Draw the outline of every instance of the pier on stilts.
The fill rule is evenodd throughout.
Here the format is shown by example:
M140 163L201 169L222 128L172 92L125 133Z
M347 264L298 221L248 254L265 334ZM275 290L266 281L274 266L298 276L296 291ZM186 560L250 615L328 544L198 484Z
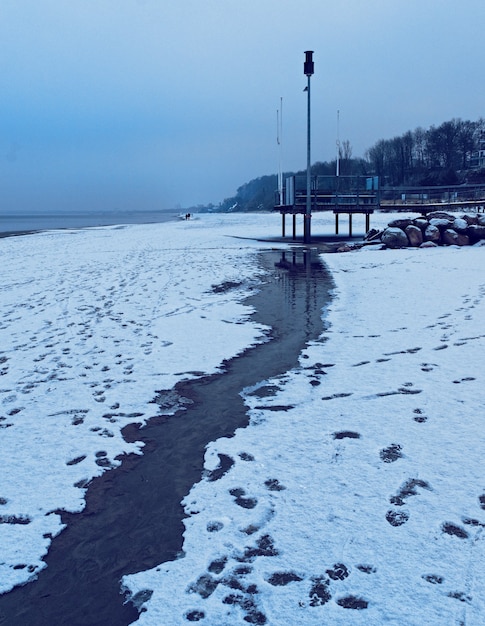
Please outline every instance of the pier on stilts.
M332 211L335 216L335 235L340 235L339 219L341 215L348 215L348 236L353 237L353 215L362 215L365 219L365 232L370 231L370 215L376 210L395 212L414 212L424 215L436 211L468 211L485 212L485 184L467 184L448 186L418 187L380 187L378 176L312 176L310 196L311 204L311 212L309 216L306 209L307 191L307 181L305 176L292 175L286 178L280 190L276 192L274 211L281 213L282 223L282 238L287 236L286 216L292 216L292 239L297 240L297 216L301 214L303 223L305 219L310 219L314 212Z
M310 196L311 212L309 216L307 210L307 180L305 176L294 175L286 178L282 189L276 193L276 199L274 209L282 215L282 237L286 237L286 215L292 215L292 240L297 239L297 216L302 214L303 224L305 219L311 219L311 215L316 212L332 211L335 216L335 234L339 235L339 216L348 214L348 234L352 238L353 222L353 216L359 214L365 216L365 233L370 229L370 216L380 205L379 179L376 175L371 177L357 176L312 176Z

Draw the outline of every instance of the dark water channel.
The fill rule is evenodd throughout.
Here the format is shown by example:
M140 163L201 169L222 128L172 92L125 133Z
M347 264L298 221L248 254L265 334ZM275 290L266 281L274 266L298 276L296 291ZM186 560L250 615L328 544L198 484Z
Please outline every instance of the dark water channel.
M47 568L40 573L37 580L0 597L0 624L16 626L125 626L136 620L139 614L131 603L123 604L119 581L123 575L151 568L165 561L173 560L181 550L184 512L180 503L193 484L201 479L204 453L207 443L221 436L228 436L249 421L240 393L243 388L288 371L297 364L298 356L307 342L318 337L322 331L322 308L327 305L332 284L329 274L319 261L317 251L302 249L288 252L272 251L261 253L261 265L271 271L261 290L246 301L257 309L253 319L272 328L270 341L247 350L240 356L225 363L224 373L178 383L175 389L177 394L192 401L182 412L170 417L155 417L143 428L129 427L123 432L128 440L143 440L146 444L143 456L129 455L119 468L108 472L91 483L86 495L86 508L81 514L62 514L67 527L53 542L46 558Z

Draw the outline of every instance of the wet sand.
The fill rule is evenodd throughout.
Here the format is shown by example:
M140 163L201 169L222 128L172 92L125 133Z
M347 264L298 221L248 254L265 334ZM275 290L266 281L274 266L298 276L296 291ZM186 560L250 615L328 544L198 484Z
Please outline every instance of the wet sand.
M132 603L123 604L119 581L123 575L150 568L177 557L181 551L184 513L180 501L202 476L204 451L208 442L222 436L231 436L235 429L247 424L246 408L239 393L245 388L297 366L299 353L308 341L318 338L323 329L322 309L328 302L332 279L319 262L317 253L301 248L285 253L274 251L261 253L261 264L272 273L263 287L246 301L256 309L253 320L272 327L270 341L247 350L240 356L225 363L223 373L180 383L175 387L176 394L191 401L171 417L157 415L158 403L165 401L163 394L154 399L154 418L142 429L130 425L123 433L128 440L143 440L146 444L143 456L130 455L124 458L121 466L92 481L87 493L85 510L79 514L60 513L67 527L53 542L46 558L47 567L35 581L0 597L0 623L45 626L55 624L121 626L137 620L138 612Z

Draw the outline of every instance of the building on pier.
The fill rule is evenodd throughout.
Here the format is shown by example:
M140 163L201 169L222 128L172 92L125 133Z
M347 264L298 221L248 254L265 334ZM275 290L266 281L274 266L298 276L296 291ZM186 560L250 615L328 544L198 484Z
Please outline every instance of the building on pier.
M339 216L343 214L348 215L349 225L349 236L352 236L352 219L355 214L362 214L365 218L366 233L370 227L370 216L380 205L379 176L323 176L311 176L310 194L311 214L315 212L328 211L333 211L335 218L335 233L339 235ZM282 215L282 236L286 237L286 215L292 215L292 231L293 239L296 239L297 215L302 215L303 219L308 219L307 208L307 180L305 176L294 175L286 178L283 187L276 194L274 209Z

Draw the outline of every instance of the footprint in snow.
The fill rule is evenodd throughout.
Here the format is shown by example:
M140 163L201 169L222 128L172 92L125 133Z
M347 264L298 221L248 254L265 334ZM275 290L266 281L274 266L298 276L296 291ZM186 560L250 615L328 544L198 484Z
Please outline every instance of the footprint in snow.
M367 609L369 603L365 599L350 595L336 600L337 604L343 608L347 609L351 609L360 610Z
M271 478L273 479L267 479L264 484L266 484L265 485L269 491L282 491L286 489L286 487L280 483L277 479Z
M417 423L422 423L426 422L428 418L424 415L423 414L423 410L419 408L417 408L413 410L414 415L415 413L414 421L419 422Z
M338 431L340 432L333 433L333 438L337 440L346 439L346 438L351 439L360 439L361 437L362 436L358 433L353 431Z
M386 463L391 463L396 461L400 458L402 458L402 449L401 445L397 444L392 444L386 448L385 448L380 451L380 458Z
M254 456L252 454L244 452L242 452L238 455L242 461L251 462L255 460Z
M441 529L443 533L463 539L467 539L469 536L468 532L462 527L450 522L446 522L442 524Z
M432 584L441 584L444 582L444 578L442 576L435 574L425 574L427 575L422 575L422 578L428 582Z
M329 396L322 397L322 400L325 401L340 398L344 398L353 395L352 392L348 392L350 393L336 393Z
M425 372L429 372L433 371L435 367L439 367L438 366L437 364L429 363L422 363L421 366L421 370Z
M400 526L404 524L408 521L409 517L409 513L404 510L394 510L390 509L386 514L386 519L392 526L396 527Z
M229 492L234 498L237 505L243 508L250 509L255 508L258 502L256 498L244 497L246 494L245 490L241 488L234 488L229 490Z
M274 586L285 586L293 582L299 582L304 579L294 572L290 571L288 572L276 572L272 574L266 579L268 583Z
M209 482L213 482L223 477L233 466L235 462L233 458L229 456L224 454L218 453L219 461L219 465L213 470L207 470L204 472L204 476Z
M418 486L421 489L432 490L431 487L427 481L420 479L413 479L411 478L404 482L398 491L396 495L391 497L390 500L391 504L398 506L404 505L406 501L409 497L419 495L417 490Z

